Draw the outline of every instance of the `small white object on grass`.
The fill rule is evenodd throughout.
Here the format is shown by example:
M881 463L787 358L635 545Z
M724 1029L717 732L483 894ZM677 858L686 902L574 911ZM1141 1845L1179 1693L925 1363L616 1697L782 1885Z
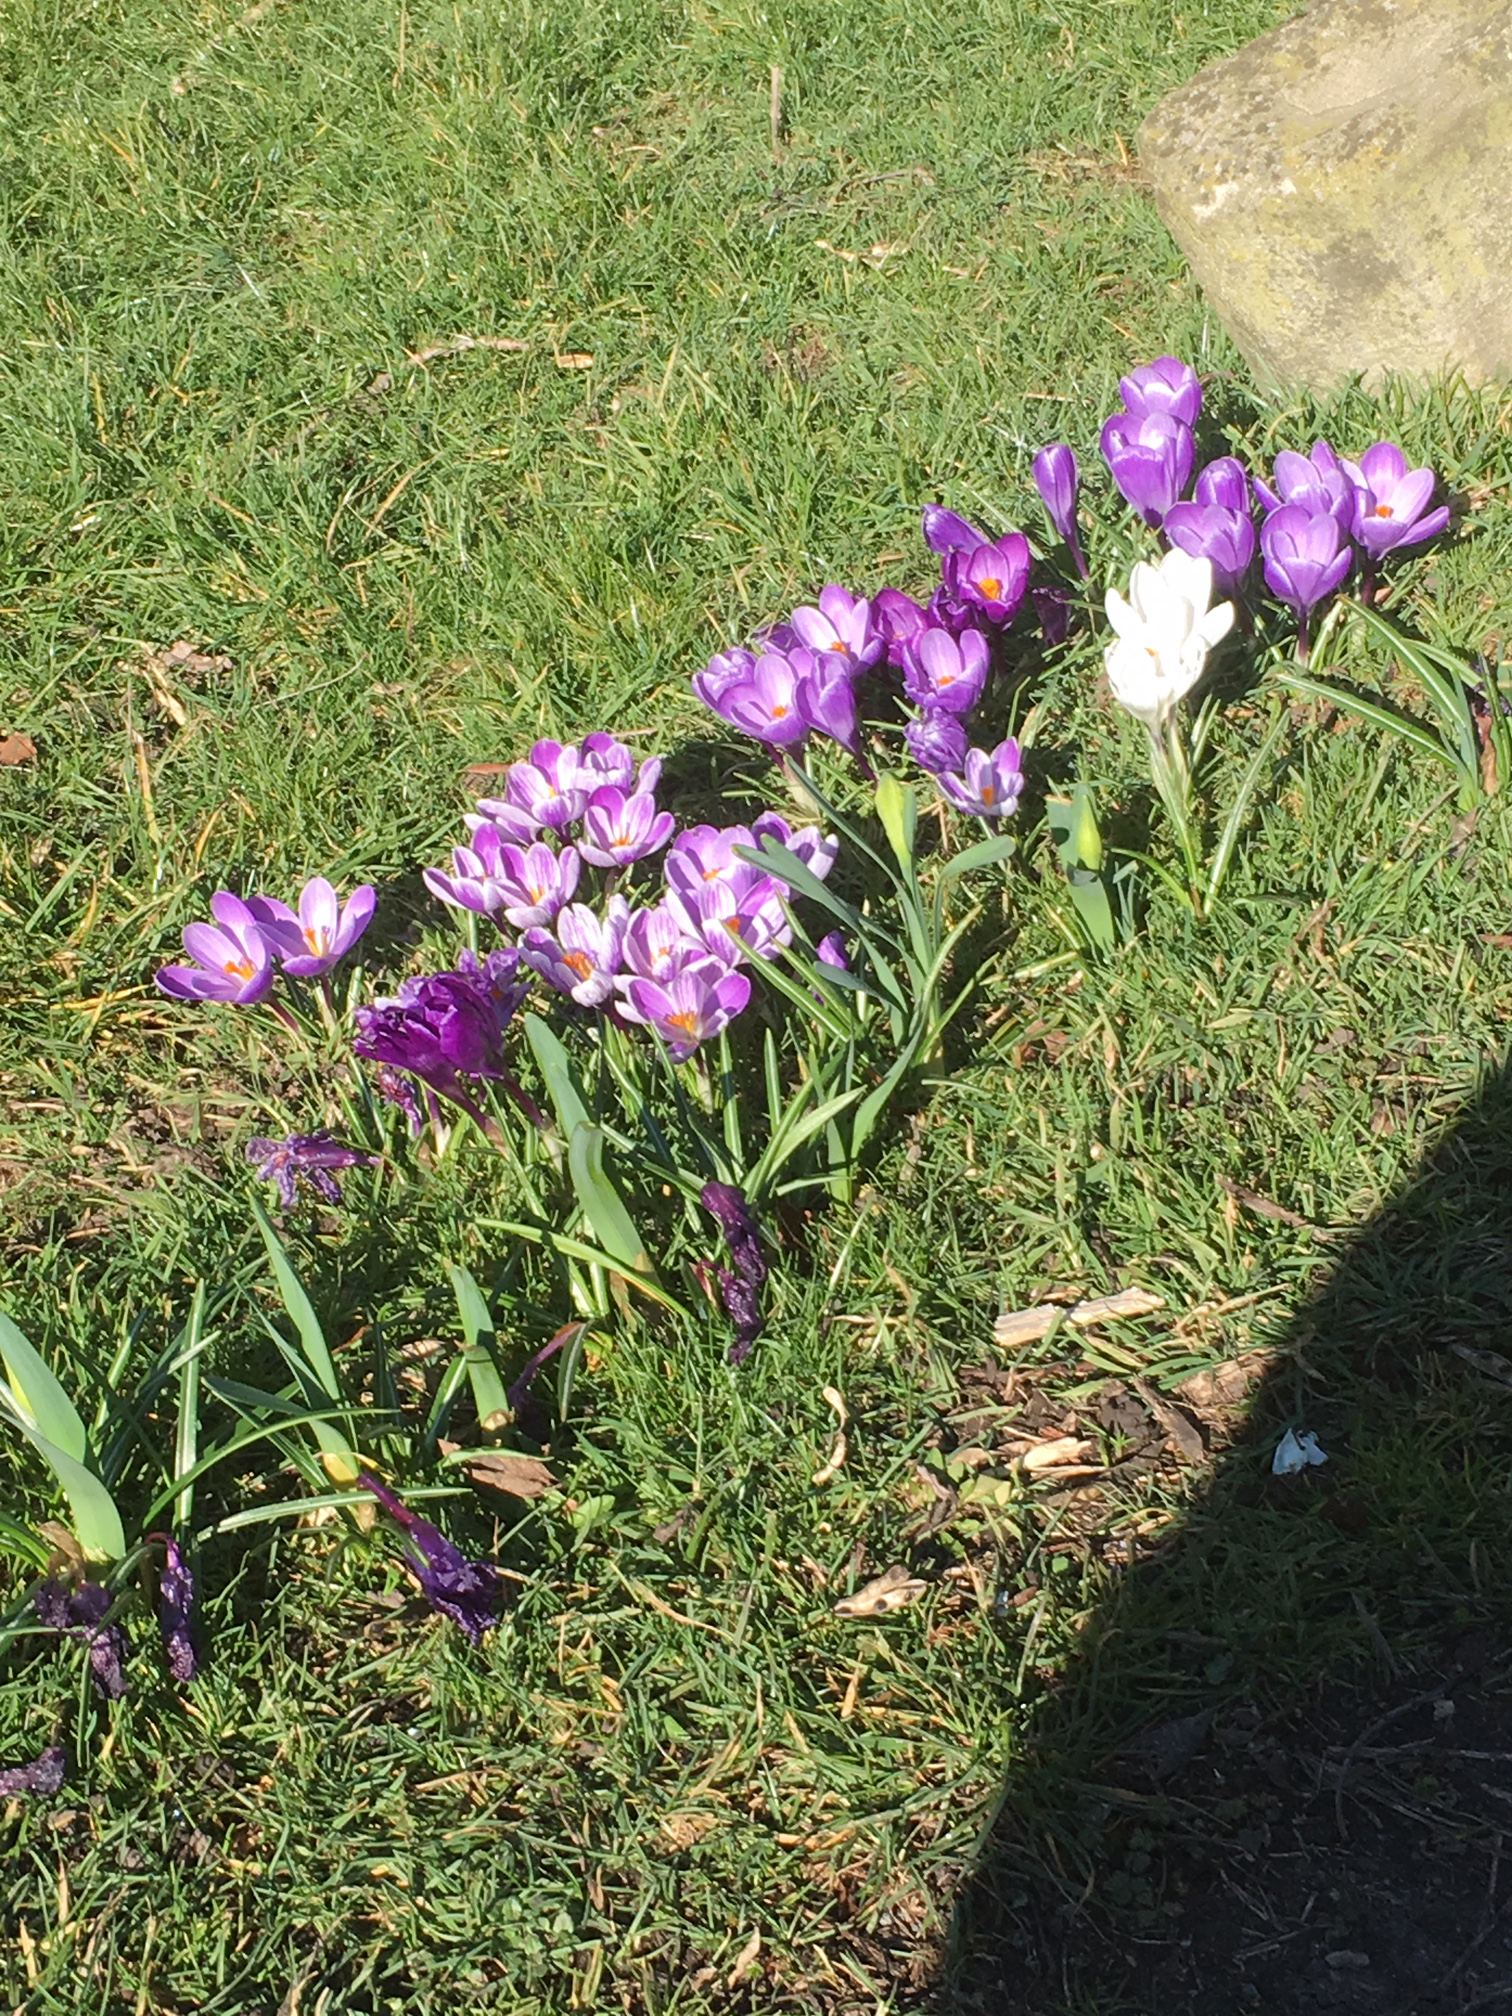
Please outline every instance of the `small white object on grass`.
M1299 1436L1293 1429L1287 1429L1275 1451L1271 1467L1273 1475L1284 1476L1297 1474L1309 1466L1322 1465L1329 1460L1312 1432L1304 1432Z

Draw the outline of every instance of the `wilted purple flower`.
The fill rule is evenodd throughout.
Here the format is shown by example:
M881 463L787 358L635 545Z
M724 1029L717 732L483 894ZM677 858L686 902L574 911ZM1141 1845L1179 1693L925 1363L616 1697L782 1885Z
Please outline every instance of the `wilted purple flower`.
M358 1032L353 1044L355 1054L408 1073L438 1093L455 1097L458 1077L494 1079L505 1076L503 1032L528 990L516 977L519 955L515 948L500 948L482 962L464 952L458 970L414 977L402 983L398 996L356 1009Z
M159 1578L160 1623L165 1659L171 1678L182 1684L192 1681L197 1671L199 1662L193 1627L195 1592L194 1578L174 1538L163 1536L165 1562Z
M540 825L561 833L580 817L590 795L601 779L594 771L585 768L578 749L546 738L533 744L528 761L512 764L507 774L506 799Z
M719 1034L749 1004L751 989L749 978L717 959L709 958L687 965L664 983L635 977L624 983L621 1013L628 1020L649 1026L667 1042L673 1062L685 1061L701 1043Z
M901 668L903 645L927 624L927 611L914 598L895 588L884 587L872 598L870 619L873 636L882 641L887 663Z
M1409 470L1401 449L1384 440L1367 449L1357 464L1345 460L1343 466L1355 489L1354 535L1373 560L1398 547L1422 543L1444 529L1451 516L1447 505L1427 510L1435 484L1434 472L1427 467Z
M30 1763L0 1770L0 1797L12 1797L26 1794L47 1797L56 1794L62 1787L66 1774L66 1754L62 1748L54 1746L44 1750Z
M183 945L195 966L164 966L155 976L159 990L174 999L215 1000L247 1005L262 999L274 983L271 948L250 905L224 889L211 896L210 907L216 923L194 922L183 929Z
M497 1622L505 1591L497 1569L491 1563L470 1561L433 1524L409 1510L393 1492L365 1471L358 1477L359 1486L372 1494L404 1533L408 1545L405 1558L431 1607L458 1625L476 1646Z
M820 962L836 970L849 971L849 964L843 935L837 930L825 935L815 947L816 958Z
M937 707L928 707L905 724L904 735L910 754L921 769L936 776L958 768L964 763L968 744L965 728L958 716Z
M884 642L873 633L870 604L840 586L831 583L820 592L817 607L805 605L792 610L791 625L802 645L815 652L840 658L853 670L869 669L884 654Z
M423 1130L424 1120L413 1084L391 1065L385 1064L379 1067L376 1083L379 1094L385 1101L400 1108L408 1120L412 1136L418 1137Z
M950 592L982 613L990 623L1000 625L1009 623L1023 600L1030 571L1030 551L1027 539L1020 533L1010 532L996 541L950 556L945 563Z
M862 761L858 707L853 680L856 661L848 658L831 658L816 653L814 669L799 680L796 695L798 712L806 728L830 738L854 757ZM879 640L876 648L879 656L882 647Z
M954 512L938 505L931 504L924 507L922 518L922 531L925 542L936 555L943 557L953 552L968 551L989 542L986 534Z
M1194 500L1201 505L1216 505L1226 510L1248 512L1251 507L1249 478L1242 462L1235 456L1224 456L1207 463L1197 474L1193 489Z
M328 1204L340 1203L341 1190L334 1172L357 1166L375 1166L378 1158L343 1145L324 1130L309 1134L292 1134L279 1142L262 1136L249 1140L246 1146L247 1159L254 1164L260 1180L276 1183L281 1208L287 1211L295 1207L298 1180L305 1180Z
M904 690L917 705L958 714L970 713L982 695L989 669L989 646L981 632L969 629L956 638L942 628L930 628L919 633L905 648Z
M1115 414L1103 425L1100 447L1118 490L1148 525L1159 528L1164 516L1185 491L1196 455L1191 428L1157 410L1144 415Z
M1181 361L1168 356L1159 358L1120 379L1119 390L1127 411L1136 417L1152 414L1167 416L1190 428L1194 426L1201 409L1202 397L1200 382L1192 369Z
M1216 503L1176 502L1166 514L1162 528L1170 543L1195 557L1206 558L1213 564L1213 595L1220 599L1235 595L1253 559L1256 545L1255 526L1247 503L1237 511Z
M947 799L960 810L987 819L1010 817L1016 812L1024 781L1021 769L1021 752L1016 739L1009 737L989 753L973 747L967 751L963 774L958 772L940 776L940 788Z
M1354 559L1353 550L1334 517L1325 513L1313 514L1296 505L1282 505L1269 515L1261 526L1260 541L1264 557L1264 579L1271 592L1295 610L1304 627L1312 609L1335 591L1347 577Z
M732 1365L742 1362L758 1339L762 1328L758 1297L769 1271L762 1248L758 1227L743 1193L735 1186L711 1181L700 1191L700 1201L720 1225L730 1252L734 1269L718 1268L717 1277L724 1308L737 1330L728 1355Z
M482 915L501 909L520 885L517 865L524 857L520 845L510 840L497 822L481 820L471 824L470 845L453 848L450 871L426 868L421 875L428 890L444 902ZM510 862L504 860L505 847L509 848Z
M574 904L559 914L554 933L539 929L527 930L522 941L522 958L552 986L584 1007L599 1007L612 995L629 917L629 905L621 895L610 896L602 920L586 904Z
M665 982L682 965L702 956L702 947L695 945L685 937L681 917L666 901L654 907L637 910L629 917L621 948L623 972L617 984L623 986L625 979L630 976Z
M1255 476L1252 490L1268 514L1285 504L1299 506L1311 515L1331 515L1346 533L1352 529L1356 503L1355 488L1345 467L1328 442L1319 439L1307 456L1285 449L1276 456L1274 468L1274 489Z
M327 973L364 933L374 913L376 895L371 885L359 885L342 905L332 884L322 876L307 881L299 895L297 912L279 900L255 895L247 904L271 950L279 957L285 971L297 977L314 977Z
M1031 596L1042 637L1048 646L1054 647L1064 643L1071 630L1072 599L1063 589L1050 585L1031 589Z
M525 849L506 844L499 848L492 874L502 895L503 915L518 929L547 925L572 898L580 878L581 859L577 848L568 844L558 854L541 841Z
M654 797L647 790L628 794L622 787L610 785L595 789L583 814L583 829L579 847L583 858L598 868L625 867L661 849L672 836L676 822L671 812L657 810Z
M1032 462L1033 479L1053 528L1068 547L1079 576L1087 578L1088 569L1080 541L1077 520L1079 469L1076 455L1068 444L1054 443L1042 448Z
M106 1621L113 1606L113 1596L101 1585L85 1580L72 1589L51 1577L38 1586L33 1595L33 1607L43 1626L85 1641L95 1687L104 1698L121 1699L128 1692L122 1669L127 1647L121 1627Z

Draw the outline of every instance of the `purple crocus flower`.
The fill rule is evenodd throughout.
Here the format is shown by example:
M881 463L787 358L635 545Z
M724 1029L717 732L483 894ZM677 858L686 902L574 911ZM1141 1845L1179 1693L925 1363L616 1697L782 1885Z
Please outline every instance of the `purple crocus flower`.
M332 884L322 876L310 879L300 892L297 911L278 900L256 895L247 904L271 950L278 956L286 972L299 978L326 975L365 932L374 912L376 895L370 884L356 887L343 906Z
M1068 444L1052 443L1041 449L1032 462L1033 478L1052 527L1067 546L1079 575L1087 579L1088 568L1080 542L1077 515L1079 468L1074 451Z
M820 881L826 880L838 853L838 838L824 834L818 826L811 826L795 830L776 812L768 810L759 814L752 824L752 842L759 850L767 837L786 849Z
M1345 466L1327 441L1319 439L1307 456L1291 450L1282 450L1275 459L1273 489L1256 476L1253 480L1253 492L1268 514L1287 504L1301 507L1311 515L1332 515L1346 533L1352 529L1356 503L1356 491Z
M797 690L800 680L814 669L814 654L799 645L788 651L766 650L758 657L749 678L724 690L715 711L734 728L772 747L790 747L802 741L807 731L797 707Z
M1016 811L1024 783L1021 767L1021 752L1016 739L1009 737L989 753L973 747L967 750L964 771L942 775L939 781L942 793L957 809L985 819L1010 818Z
M1072 599L1065 590L1053 585L1034 587L1030 592L1037 620L1044 642L1054 648L1065 642L1071 630Z
M500 948L482 962L465 952L457 970L413 977L402 984L398 996L358 1008L354 1053L412 1076L435 1091L456 1098L458 1077L497 1079L505 1076L503 1034L528 989L517 978L519 955L515 948Z
M701 1043L721 1033L748 1005L752 988L748 978L717 959L708 957L685 966L665 983L633 977L624 984L621 1012L625 1019L651 1027L667 1044L673 1061L684 1062Z
M493 873L502 895L503 915L518 929L548 925L573 896L580 878L581 860L578 850L570 844L557 853L540 841L525 850L508 844L499 848Z
M610 896L602 919L586 904L574 904L559 914L554 933L539 929L527 930L522 941L522 959L552 986L584 1007L599 1007L613 994L629 917L629 905L621 895Z
M1200 505L1217 506L1225 510L1249 512L1251 506L1249 478L1242 462L1235 456L1223 456L1208 463L1198 472L1193 489L1194 500Z
M1409 469L1402 451L1392 443L1381 441L1366 450L1357 464L1345 460L1342 465L1355 489L1354 535L1373 561L1397 547L1420 544L1443 530L1450 520L1448 505L1427 510L1435 484L1435 473L1428 468Z
M711 1181L700 1191L700 1201L721 1226L734 1267L717 1269L717 1278L724 1309L736 1327L729 1353L729 1363L742 1363L760 1336L762 1325L758 1299L769 1272L762 1248L758 1227L743 1193L735 1186Z
M1282 505L1269 515L1261 527L1260 542L1264 558L1264 578L1270 591L1296 611L1301 625L1304 646L1311 611L1343 583L1353 563L1353 550L1334 517L1325 513L1312 514L1297 505Z
M917 705L963 715L971 711L982 696L989 669L989 649L986 638L979 631L969 630L954 638L947 630L937 627L924 630L905 647L904 691Z
M1255 527L1247 504L1237 511L1216 503L1178 502L1166 513L1162 530L1171 544L1196 557L1209 559L1213 568L1213 594L1220 600L1237 594L1252 561L1256 546Z
M487 798L476 801L477 815L465 815L464 821L476 843L476 834L486 824L494 829L501 840L520 846L529 846L541 833L541 822L505 798Z
M1103 425L1101 450L1119 492L1150 526L1159 528L1165 514L1184 493L1195 459L1195 446L1190 427L1162 412L1156 410L1144 415L1115 414Z
M423 1595L432 1608L458 1625L475 1645L497 1624L505 1588L496 1567L487 1562L470 1560L430 1522L410 1511L396 1495L367 1472L359 1473L358 1485L372 1494L404 1533L407 1544L405 1560L418 1581Z
M182 1685L195 1678L199 1662L193 1627L195 1592L194 1578L174 1538L163 1535L165 1561L159 1580L160 1624L165 1660L170 1676Z
M925 505L922 516L922 531L925 542L936 555L943 558L951 553L970 550L990 542L986 534L954 512L938 505Z
M1027 588L1030 566L1030 551L1027 539L1020 533L1010 532L995 542L983 544L966 552L952 554L945 562L950 592L997 626L1007 624L1017 612Z
M838 585L830 584L820 592L817 607L806 605L793 609L791 625L802 645L814 652L838 657L853 670L868 670L883 654L885 643L872 632L870 604Z
M724 697L737 687L748 683L754 675L757 656L748 649L736 648L713 656L701 672L694 675L691 683L695 695L719 718L726 719L723 707Z
M33 1608L43 1626L84 1641L96 1690L103 1698L123 1699L128 1689L122 1671L127 1648L122 1628L107 1621L113 1606L113 1596L101 1585L84 1579L72 1589L52 1577L41 1583L33 1593Z
M882 640L886 662L901 669L903 646L928 623L927 612L921 604L900 590L887 587L879 590L871 602L871 624L874 637Z
M705 948L707 952L727 965L742 963L747 957L764 958L791 941L792 927L783 906L784 887L777 879L743 863L738 875L709 883L690 897L673 890L667 898L668 906L681 921L684 936Z
M309 1134L292 1134L278 1141L263 1137L252 1138L246 1145L247 1160L255 1165L259 1180L276 1183L280 1207L286 1211L295 1208L298 1182L303 1179L326 1203L339 1204L342 1194L334 1172L358 1166L376 1166L378 1157L358 1151L336 1140L324 1130Z
M684 829L673 842L664 862L665 879L669 889L692 898L709 882L731 878L744 872L744 866L736 852L737 847L752 847L755 843L751 828L740 824L721 829L706 824Z
M270 991L274 976L271 948L251 907L229 891L220 890L211 897L210 906L215 924L196 922L184 927L183 944L194 966L169 965L159 970L154 978L160 991L171 998L202 1001L216 1000L246 1005L260 1000Z
M676 821L670 812L657 810L654 797L647 790L628 793L621 786L605 785L594 791L584 812L580 852L590 864L603 868L625 867L660 850L672 836Z
M1202 405L1201 385L1194 371L1180 360L1167 356L1157 359L1120 379L1119 390L1127 412L1138 417L1153 414L1170 417L1189 428L1195 425Z
M54 1795L62 1788L66 1774L66 1754L60 1746L46 1748L30 1763L0 1770L0 1798L28 1795L47 1797Z
M622 987L629 976L665 982L682 966L703 955L703 948L684 936L682 917L666 901L654 907L637 910L629 917L621 947L622 972L616 984Z
M798 713L806 728L830 738L859 761L863 762L858 708L853 679L856 661L815 654L815 667L799 681L796 694Z
M936 776L961 767L965 760L968 744L965 728L959 717L938 707L929 707L905 723L904 736L910 754L921 769Z
M443 902L480 914L489 914L501 908L519 888L517 865L523 857L520 845L510 839L499 823L486 820L470 821L470 845L453 848L450 871L428 868L421 874L427 888ZM503 860L507 846L514 869Z
M849 964L844 937L837 929L825 935L815 947L817 961L837 970L849 971Z
M592 791L601 780L593 771L585 770L578 748L545 738L533 744L528 761L511 764L506 778L506 799L539 825L561 833L580 817Z

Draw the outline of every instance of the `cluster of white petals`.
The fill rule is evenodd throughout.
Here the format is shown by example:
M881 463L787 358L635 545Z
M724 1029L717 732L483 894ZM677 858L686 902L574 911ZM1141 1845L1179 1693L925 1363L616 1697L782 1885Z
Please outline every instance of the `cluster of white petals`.
M1104 653L1110 688L1119 703L1158 733L1203 673L1208 652L1230 631L1236 616L1231 601L1210 608L1214 575L1210 561L1172 547L1156 566L1142 562L1134 566L1128 600L1110 587L1105 606L1115 637Z

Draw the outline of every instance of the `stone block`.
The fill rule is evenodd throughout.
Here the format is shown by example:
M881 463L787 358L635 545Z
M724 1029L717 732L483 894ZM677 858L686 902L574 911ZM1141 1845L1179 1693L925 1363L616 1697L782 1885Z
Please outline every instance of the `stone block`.
M1512 376L1512 0L1320 0L1312 9L1206 69L1162 100L1139 131L1139 156L1161 216L1183 250L1212 308L1262 381L1274 389L1330 389L1357 371L1371 384L1389 371L1421 378L1456 369L1473 383Z

